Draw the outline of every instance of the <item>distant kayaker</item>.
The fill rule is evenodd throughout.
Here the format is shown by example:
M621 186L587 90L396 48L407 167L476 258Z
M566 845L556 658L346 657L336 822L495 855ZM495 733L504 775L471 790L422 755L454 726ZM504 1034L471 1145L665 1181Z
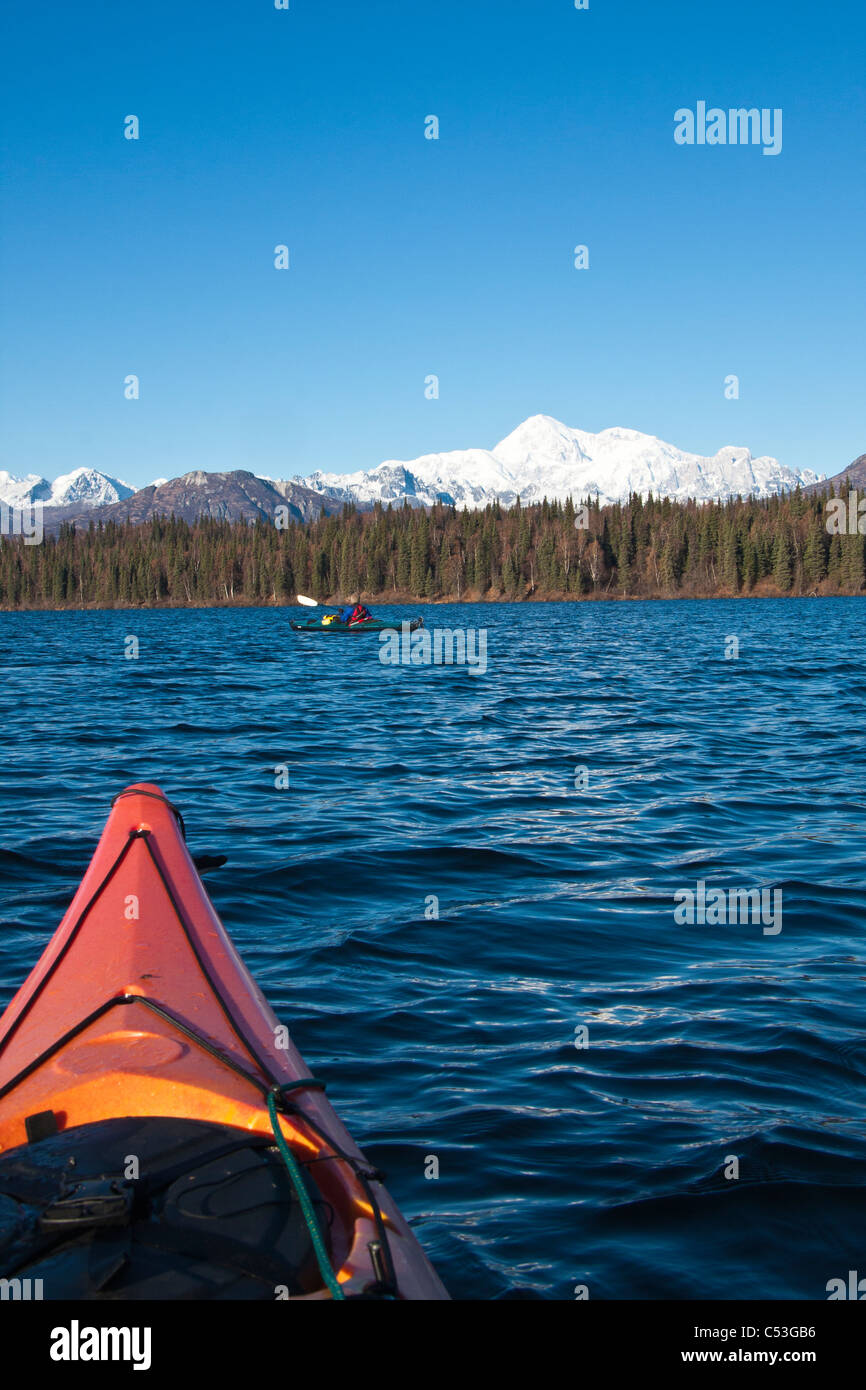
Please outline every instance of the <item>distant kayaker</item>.
M339 611L339 620L342 624L349 625L365 621L371 618L372 614L359 600L358 595L350 595L346 604Z

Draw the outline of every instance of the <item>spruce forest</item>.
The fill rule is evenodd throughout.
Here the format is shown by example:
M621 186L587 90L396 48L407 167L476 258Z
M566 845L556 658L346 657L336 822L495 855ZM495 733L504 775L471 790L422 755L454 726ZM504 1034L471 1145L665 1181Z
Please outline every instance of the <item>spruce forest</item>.
M192 525L169 516L138 525L91 521L87 527L66 525L36 546L5 535L0 542L0 609L121 607L291 603L298 592L334 602L355 591L368 601L672 598L861 593L866 585L866 536L828 534L826 495L806 495L798 491L779 497L701 505L633 496L628 503L580 510L570 501L468 512L441 505L427 512L406 506L361 512L347 505L341 514L279 527L267 521L233 524L205 518Z

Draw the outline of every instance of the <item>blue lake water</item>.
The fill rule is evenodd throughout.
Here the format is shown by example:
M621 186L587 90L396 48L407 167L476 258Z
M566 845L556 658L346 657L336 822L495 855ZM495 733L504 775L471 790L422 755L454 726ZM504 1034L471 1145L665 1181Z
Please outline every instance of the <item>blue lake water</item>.
M0 615L0 1004L5 1005L57 924L84 870L115 793L134 780L158 781L184 813L191 849L229 855L206 880L219 914L354 1136L388 1175L388 1185L454 1296L571 1298L582 1283L592 1298L825 1298L827 1280L866 1269L866 1077L864 604L857 599L428 606L427 626L485 628L488 669L382 665L377 638L296 637L287 609ZM677 924L673 894L697 886L781 889L782 931L768 934L760 922ZM289 789L274 788L277 765L289 766ZM123 656L128 634L140 639L138 660ZM428 1155L439 1159L439 1179L424 1178ZM739 657L724 659L729 637L739 638Z

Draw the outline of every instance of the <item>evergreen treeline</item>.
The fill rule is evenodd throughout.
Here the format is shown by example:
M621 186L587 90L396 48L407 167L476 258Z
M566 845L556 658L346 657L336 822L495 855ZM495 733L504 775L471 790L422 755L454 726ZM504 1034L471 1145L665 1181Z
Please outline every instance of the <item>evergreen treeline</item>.
M571 501L505 509L496 504L476 513L441 505L429 511L387 507L361 514L348 505L340 515L280 528L263 522L230 524L205 518L193 525L170 517L139 525L91 522L88 529L67 525L40 545L28 546L18 537L0 539L0 607L91 607L290 602L298 591L329 600L355 591L378 600L552 597L693 597L749 594L860 593L866 583L866 536L828 534L826 499L796 492L782 497L702 505L633 496L627 504L577 509Z

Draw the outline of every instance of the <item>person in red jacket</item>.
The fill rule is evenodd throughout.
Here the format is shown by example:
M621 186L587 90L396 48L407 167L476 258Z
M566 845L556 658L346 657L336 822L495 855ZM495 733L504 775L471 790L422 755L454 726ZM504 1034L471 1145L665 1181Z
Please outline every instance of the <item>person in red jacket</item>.
M359 600L357 595L350 595L346 605L339 610L339 621L346 625L353 625L371 618L373 614Z

